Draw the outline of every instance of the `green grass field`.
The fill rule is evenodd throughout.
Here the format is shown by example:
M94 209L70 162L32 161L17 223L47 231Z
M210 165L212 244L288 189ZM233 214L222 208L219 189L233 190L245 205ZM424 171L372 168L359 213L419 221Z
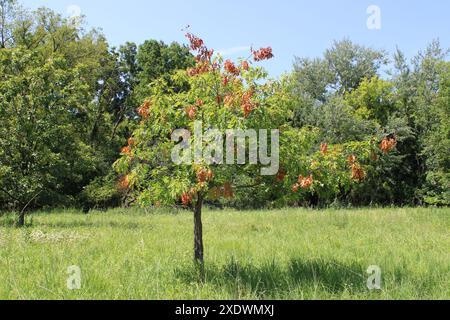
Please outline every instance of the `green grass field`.
M105 213L97 212L85 215L75 211L59 211L35 214L26 219L31 225L24 229L17 229L11 226L12 217L6 216L0 217L0 299L450 299L450 209L412 209L336 210L318 211L295 209L261 212L209 211L204 212L206 275L204 283L199 282L192 260L193 250L193 219L191 213L147 213L137 210L113 210ZM367 268L373 264L382 269L382 290L370 292L367 288ZM82 269L80 290L67 290L68 266L77 265Z

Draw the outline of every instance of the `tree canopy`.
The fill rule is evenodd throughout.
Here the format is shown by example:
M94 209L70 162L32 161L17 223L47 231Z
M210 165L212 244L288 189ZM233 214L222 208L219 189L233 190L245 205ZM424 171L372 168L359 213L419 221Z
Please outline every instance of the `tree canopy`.
M14 0L0 0L0 210L22 211L45 207L74 206L86 209L138 204L182 206L184 202L194 206L200 190L204 202L211 206L245 208L293 206L368 205L449 205L450 71L448 51L436 40L410 60L399 50L393 54L356 44L347 39L337 41L319 58L295 58L292 72L272 81L257 63L276 54L269 48L253 51L250 60L225 61L205 48L201 40L191 35L187 44L171 43L150 39L141 44L127 42L117 47L111 47L105 36L97 29L87 29L83 18L69 19L47 8L30 11ZM222 168L212 165L178 166L169 161L174 142L170 135L177 129L195 130L196 120L203 120L205 130L250 129L279 129L280 160L278 172L271 176L260 176L261 166L250 164ZM197 174L215 176L207 185L198 188Z

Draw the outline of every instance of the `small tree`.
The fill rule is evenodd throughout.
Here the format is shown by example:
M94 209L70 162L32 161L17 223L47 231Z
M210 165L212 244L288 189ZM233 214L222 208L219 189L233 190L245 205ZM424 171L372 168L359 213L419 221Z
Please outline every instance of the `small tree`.
M57 54L47 60L35 51L18 48L18 49L0 49L0 72L2 79L0 86L0 195L10 209L19 210L18 226L24 226L26 209L35 207L35 201L41 205L61 198L68 188L75 185L81 175L86 173L93 164L91 155L95 152L83 143L79 133L81 123L75 114L71 111L88 103L88 93L79 79L77 72L68 68L66 60Z
M238 62L224 61L205 46L202 40L191 34L187 34L191 49L197 53L196 65L192 68L158 80L151 84L152 94L137 111L143 120L122 151L122 156L115 164L115 168L122 176L120 187L128 193L131 189L136 202L143 206L156 206L179 205L192 210L194 217L194 259L203 268L204 260L202 209L205 200L216 200L220 198L233 198L235 193L256 188L273 189L275 184L286 196L287 201L313 193L331 196L339 192L334 189L344 185L348 190L353 182L361 182L365 176L364 168L352 154L353 150L345 147L333 148L332 156L326 156L328 145L322 144L319 153L318 132L315 128L294 128L289 125L293 116L293 102L290 85L293 79L283 78L279 81L265 80L268 74L254 63L274 57L271 48L263 48L252 52L250 58ZM331 177L338 168L341 170L335 180ZM323 162L318 167L314 164L319 161Z
M254 136L245 136L244 129L252 129L259 134L261 129L281 129L291 115L287 98L283 93L281 81L262 81L267 77L267 73L259 67L254 66L255 62L273 58L271 47L252 52L250 58L235 63L229 60L225 61L204 45L202 40L191 34L187 34L191 48L197 55L194 67L160 79L154 82L151 87L152 94L137 111L143 119L138 128L122 150L123 157L116 162L115 167L123 176L120 184L123 189L132 189L138 203L144 206L179 205L192 210L194 214L195 261L203 266L204 260L204 251L202 233L202 207L206 199L232 198L236 189L242 189L262 185L266 179L272 179L278 172L275 136L261 134L255 144ZM273 151L265 160L273 156L273 162L257 161L251 155L255 148L264 147ZM237 162L225 164L225 157L228 161L231 154L234 160L237 154L241 155ZM231 129L244 133L244 136L230 137ZM233 148L231 152L229 147L226 156L221 149L226 145ZM177 153L181 155L181 161L173 160ZM242 161L242 155L248 156L249 161ZM189 138L189 132L198 136ZM199 141L199 132L203 137ZM269 168L272 163L275 168ZM232 140L233 146L228 145Z

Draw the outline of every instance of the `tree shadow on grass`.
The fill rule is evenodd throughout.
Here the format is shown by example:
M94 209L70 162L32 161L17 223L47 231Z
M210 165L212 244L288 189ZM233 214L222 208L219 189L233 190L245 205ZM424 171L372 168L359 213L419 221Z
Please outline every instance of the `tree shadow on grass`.
M357 293L368 292L366 285L368 276L366 272L368 266L363 266L356 263L349 265L344 265L334 260L312 260L292 259L287 264L280 265L276 260L256 266L248 263L244 264L232 260L223 266L211 265L206 265L204 283L225 288L232 295L243 291L259 298L281 298L287 296L291 296L292 292L298 290L312 292L316 290L330 294L337 295L345 292L350 293ZM175 270L177 276L184 281L191 283L198 280L198 274L192 269L179 269Z

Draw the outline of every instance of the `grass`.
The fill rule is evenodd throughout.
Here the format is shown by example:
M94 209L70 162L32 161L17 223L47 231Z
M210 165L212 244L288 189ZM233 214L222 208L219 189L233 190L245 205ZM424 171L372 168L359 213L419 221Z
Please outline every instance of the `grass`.
M145 213L139 210L113 210L105 213L97 212L85 215L75 211L60 211L34 214L26 219L31 225L23 229L12 228L12 217L0 216L0 299L423 299L450 299L450 232L450 209L442 209L411 209L335 210L317 211L298 209L260 212L206 211L204 215L206 262L206 281L200 284L193 263L193 219L190 213ZM367 288L367 268L373 264L382 269L382 290L370 292ZM68 266L78 265L82 271L82 286L80 290L67 290Z

